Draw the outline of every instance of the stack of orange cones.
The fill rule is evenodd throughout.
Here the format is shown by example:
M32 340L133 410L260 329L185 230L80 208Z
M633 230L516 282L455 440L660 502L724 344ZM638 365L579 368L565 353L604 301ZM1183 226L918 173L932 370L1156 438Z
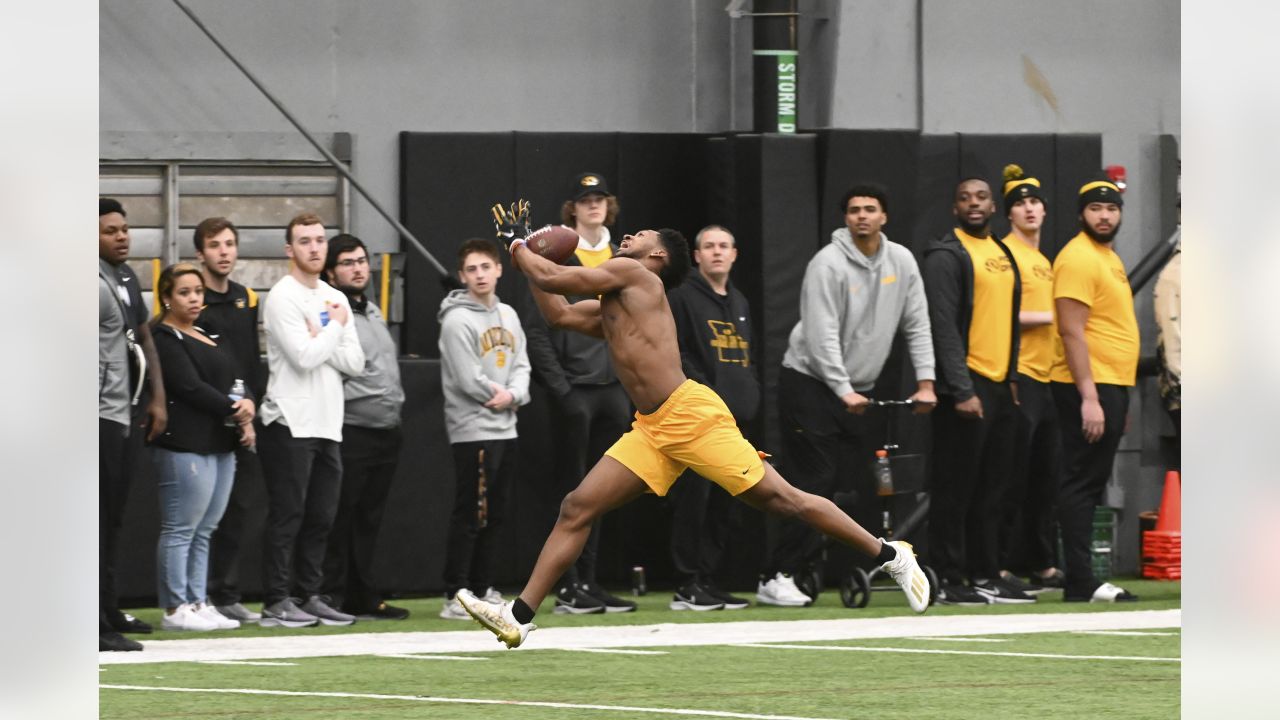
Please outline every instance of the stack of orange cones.
M1180 474L1176 471L1171 471L1166 474L1163 495L1155 530L1143 532L1142 572L1144 578L1175 580L1181 580L1181 525Z

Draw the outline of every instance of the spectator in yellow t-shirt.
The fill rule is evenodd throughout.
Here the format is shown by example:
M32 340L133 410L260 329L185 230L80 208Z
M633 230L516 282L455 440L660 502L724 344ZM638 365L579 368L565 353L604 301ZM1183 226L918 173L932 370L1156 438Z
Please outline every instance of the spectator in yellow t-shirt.
M1121 224L1123 201L1117 186L1108 180L1094 180L1081 186L1078 202L1081 230L1055 258L1053 296L1064 356L1051 370L1052 389L1061 427L1065 471L1058 499L1065 568L1065 601L1134 601L1137 597L1112 584L1097 581L1092 571L1090 554L1094 511L1101 500L1125 426L1129 389L1135 383L1139 338L1131 290L1123 263L1112 246Z
M1053 326L1053 276L1051 263L1039 250L1042 225L1047 214L1040 180L1027 176L1018 165L1008 165L1004 172L1004 204L1012 229L1004 241L1017 264L1022 285L1020 314L1021 336L1017 367L1018 407L1013 473L1005 498L1001 539L1002 576L1011 584L1029 594L1037 594L1051 587L1061 587L1062 573L1056 566L1056 535L1053 515L1060 463L1060 435L1049 379L1054 354L1056 333ZM1026 571L1028 580L1025 584L1008 569Z
M957 185L952 208L958 225L926 248L922 268L934 348L937 403L933 416L934 442L929 520L930 561L940 578L938 601L944 604L1030 603L1035 600L1000 577L998 540L1003 489L1012 473L1016 408L1013 385L1018 367L1020 288L1018 270L1005 244L991 234L989 224L996 205L988 182L979 178L967 178Z

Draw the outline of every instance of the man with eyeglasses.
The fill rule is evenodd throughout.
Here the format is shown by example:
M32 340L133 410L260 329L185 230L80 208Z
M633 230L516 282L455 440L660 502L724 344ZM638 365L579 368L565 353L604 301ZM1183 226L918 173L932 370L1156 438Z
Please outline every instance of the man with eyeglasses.
M397 348L377 303L371 301L366 292L372 276L366 245L358 238L345 232L330 239L324 273L328 283L346 295L365 359L363 373L343 378L345 406L340 453L344 470L338 508L326 548L323 570L325 594L344 612L365 618L398 620L408 618L409 610L388 605L374 580L373 569L377 541L386 501L397 468L402 444L401 411L405 398L399 373Z

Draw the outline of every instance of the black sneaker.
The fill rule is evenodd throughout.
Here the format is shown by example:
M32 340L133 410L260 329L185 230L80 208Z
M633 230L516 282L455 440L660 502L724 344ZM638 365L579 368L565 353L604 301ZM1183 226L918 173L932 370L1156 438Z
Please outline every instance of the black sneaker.
M606 613L634 612L637 608L636 603L612 595L597 583L593 582L585 582L580 584L580 588L586 593L600 601L605 607Z
M939 587L936 600L938 604L961 606L984 606L990 603L986 597L961 584L943 584Z
M1027 604L1035 602L1035 598L1015 588L1002 578L997 577L992 579L975 580L972 587L975 592L986 597L991 604Z
M558 614L597 614L606 612L606 606L601 600L587 593L579 585L571 584L558 589L553 613Z
M690 582L677 589L672 600L669 604L671 610L681 610L706 611L719 610L724 607L724 603L710 593L697 582Z
M1024 582L1016 576L1006 571L1001 571L1000 579L1007 586L1030 596L1034 596L1047 590L1048 588L1041 586L1034 586L1028 583Z
M724 591L718 587L714 581L706 580L701 583L704 590L713 597L722 602L725 610L734 610L747 608L750 604L748 600L734 596Z
M1054 568L1052 573L1047 576L1043 576L1036 572L1031 573L1027 579L1027 584L1038 592L1044 592L1050 590L1063 589L1065 586L1065 575L1061 569Z
M124 633L151 634L154 631L151 625L138 619L130 614L117 610L108 614L108 620L113 629L117 632Z
M379 620L403 620L409 618L410 610L389 605L382 601L376 608L349 613L357 616L358 619Z
M99 633L99 638L100 642L99 651L139 651L143 650L142 644L115 631L109 631Z

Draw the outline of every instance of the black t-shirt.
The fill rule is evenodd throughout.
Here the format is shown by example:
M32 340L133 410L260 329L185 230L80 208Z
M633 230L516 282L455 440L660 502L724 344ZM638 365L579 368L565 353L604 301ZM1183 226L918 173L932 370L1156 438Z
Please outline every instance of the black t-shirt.
M258 297L255 291L229 280L228 292L221 293L205 287L205 306L196 323L216 342L229 348L235 359L237 376L245 381L256 397L264 395L266 377L260 357L258 334Z

